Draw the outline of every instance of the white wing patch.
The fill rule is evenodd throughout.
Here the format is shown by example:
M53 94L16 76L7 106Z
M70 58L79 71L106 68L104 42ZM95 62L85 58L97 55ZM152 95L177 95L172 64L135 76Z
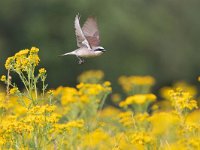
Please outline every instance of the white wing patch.
M82 41L82 45L83 44L89 49L91 49L89 44L87 40L83 40L85 41Z
M88 49L92 49L91 48L88 41L87 40L84 34L83 33L82 29L81 29L79 21L80 17L77 15L76 15L74 24L75 28L75 32L77 41L77 46L80 47L87 47Z

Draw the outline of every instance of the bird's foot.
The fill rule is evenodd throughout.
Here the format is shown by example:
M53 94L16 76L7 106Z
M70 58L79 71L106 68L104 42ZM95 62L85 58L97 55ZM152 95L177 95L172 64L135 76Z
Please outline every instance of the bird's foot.
M85 60L81 58L79 58L78 64L82 64L85 63Z

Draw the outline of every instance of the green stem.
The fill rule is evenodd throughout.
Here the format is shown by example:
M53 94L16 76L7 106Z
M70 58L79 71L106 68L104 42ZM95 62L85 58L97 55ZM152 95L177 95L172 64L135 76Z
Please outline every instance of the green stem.
M37 82L37 78L35 78L34 71L35 71L35 67L33 66L32 65L31 78L32 80L31 85L33 85L35 93L35 101L37 102L38 97L37 90L37 84L36 86ZM34 103L34 105L35 105L35 104Z
M43 94L43 98L44 96L45 88L44 81L42 81L43 86L42 88Z
M37 84L36 86L37 81L35 79L34 83L35 95L35 99L37 102L37 96L38 98L37 93Z
M30 92L26 84L27 80L23 74L24 73L17 72L23 83L25 87L25 88L30 95Z
M99 110L97 111L101 111L102 109L108 94L107 92L103 97L103 98L99 106Z
M28 74L28 80L29 88L29 92L32 88L31 87L31 80L30 73L30 69L29 67Z
M6 94L7 92L6 99L6 103L8 101L9 97L9 93L10 79L10 69L8 69L7 76L7 83Z

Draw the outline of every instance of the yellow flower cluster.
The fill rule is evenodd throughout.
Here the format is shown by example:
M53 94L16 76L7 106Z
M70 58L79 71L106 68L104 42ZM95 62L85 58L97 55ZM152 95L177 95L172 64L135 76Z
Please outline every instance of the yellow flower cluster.
M92 132L82 137L83 141L83 145L82 143L83 148L90 149L96 149L96 148L100 149L104 147L105 148L107 144L108 146L109 142L109 137L108 133L107 133L100 129L97 129ZM107 143L106 144L105 146L102 146L103 143Z
M106 83L105 81L103 85L99 84L94 84L84 83L86 84L82 83L78 84L77 87L78 88L80 93L82 94L83 93L90 95L95 95L93 96L101 94L103 92L111 92L111 88L108 86L110 86L110 82L107 81Z
M143 132L135 132L137 133L133 133L131 136L131 140L132 138L131 143L142 145L149 144L153 144L154 140L152 136L147 133Z
M55 97L56 96L60 96L61 94L61 104L63 105L67 105L71 103L77 102L78 100L78 92L76 88L68 87L60 87L62 86L58 87L54 92Z
M106 97L111 91L110 82L109 83L108 81L101 84L83 83L78 84L76 87L77 88L69 87L59 87L54 91L54 95L55 97L59 97L61 100L62 110L63 114L67 115L67 117L70 121L73 117L74 118L79 115L87 117L96 114L97 110L101 108L104 102ZM86 111L82 111L81 113L81 109L83 109Z
M143 93L147 93L149 92L151 87L155 84L155 79L153 77L149 76L121 76L118 81L119 83L122 87L124 91L130 95Z
M14 88L10 89L10 94L17 94L19 91L20 90L16 87L12 87Z
M25 122L29 124L36 124L40 126L43 126L47 123L57 123L61 117L61 115L56 113L54 113L54 112L56 108L56 106L54 105L47 105L39 106L39 105L32 108L27 111L28 116L24 118L24 122Z
M39 70L39 74L42 75L46 73L46 69L44 68L42 68Z
M14 133L21 134L25 132L28 133L30 133L33 129L33 127L29 125L28 125L22 121L17 121L16 117L14 116L8 116L2 121L1 125L1 129L5 132L7 133L5 134Z
M167 135L171 132L173 136L173 131L174 133L177 128L178 128L178 123L179 125L180 119L175 115L173 114L175 113L169 112L159 112L155 113L151 116L150 116L148 120L150 121L152 125L152 129L151 131L154 136L162 136L160 135L167 137L169 136Z
M5 64L5 68L8 70L10 70L13 66L15 62L15 58L13 57L8 57Z
M125 112L123 112L119 114L120 123L121 123L125 126L133 126L135 122L134 123L135 120L133 118L133 112L129 111Z
M81 83L101 83L103 79L104 75L103 71L99 70L89 70L91 71L86 71L79 75L78 77L78 81Z
M59 132L57 133L62 134L66 132L72 132L70 131L74 128L83 128L84 126L84 120L74 120L76 121L71 121L64 124L55 124L53 130L55 132Z
M161 88L160 93L163 98L167 100L171 99L170 98L169 92L174 89L180 88L184 91L185 91L189 92L192 97L195 97L197 94L197 88L193 85L191 85L183 81L180 81L175 83L171 86L173 87L165 87Z
M2 82L6 81L6 76L4 75L1 76L1 81L4 81Z
M8 110L12 104L8 104L6 101L7 99L6 98L6 94L2 92L0 92L0 114L2 114Z
M170 95L171 99L170 100L172 101L172 105L175 107L178 112L182 112L184 111L196 109L198 108L197 103L197 101L193 99L190 93L182 90L183 89L178 88L174 90L172 90L170 91Z
M68 103L81 102L85 103L89 102L89 97L92 96L98 96L106 92L110 92L111 90L109 82L105 82L103 85L99 84L93 84L85 83L87 84L81 83L77 85L77 90L76 88L66 87L60 87L55 91L55 95L57 95L61 94L61 101L63 105L67 105Z
M125 99L125 100L120 102L119 106L121 107L125 107L133 104L142 105L146 103L150 103L155 102L156 98L157 97L153 94L135 94L137 95L130 96Z
M38 57L38 53L39 49L34 47L33 46L30 50L28 49L22 50L15 54L14 56L10 57L6 60L5 67L8 70L12 69L13 70L18 71L16 72L23 71L27 71L29 67L29 66L33 66L34 67L38 65L40 60L39 55Z
M38 114L51 113L55 111L56 107L55 105L49 105L47 104L42 106L36 105L38 106L33 107L27 111L29 112L27 113L34 114Z

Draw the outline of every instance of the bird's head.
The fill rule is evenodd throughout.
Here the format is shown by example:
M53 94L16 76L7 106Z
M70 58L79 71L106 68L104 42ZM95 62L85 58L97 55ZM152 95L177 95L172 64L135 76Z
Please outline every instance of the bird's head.
M99 46L92 49L95 51L106 52L106 51L103 47Z

